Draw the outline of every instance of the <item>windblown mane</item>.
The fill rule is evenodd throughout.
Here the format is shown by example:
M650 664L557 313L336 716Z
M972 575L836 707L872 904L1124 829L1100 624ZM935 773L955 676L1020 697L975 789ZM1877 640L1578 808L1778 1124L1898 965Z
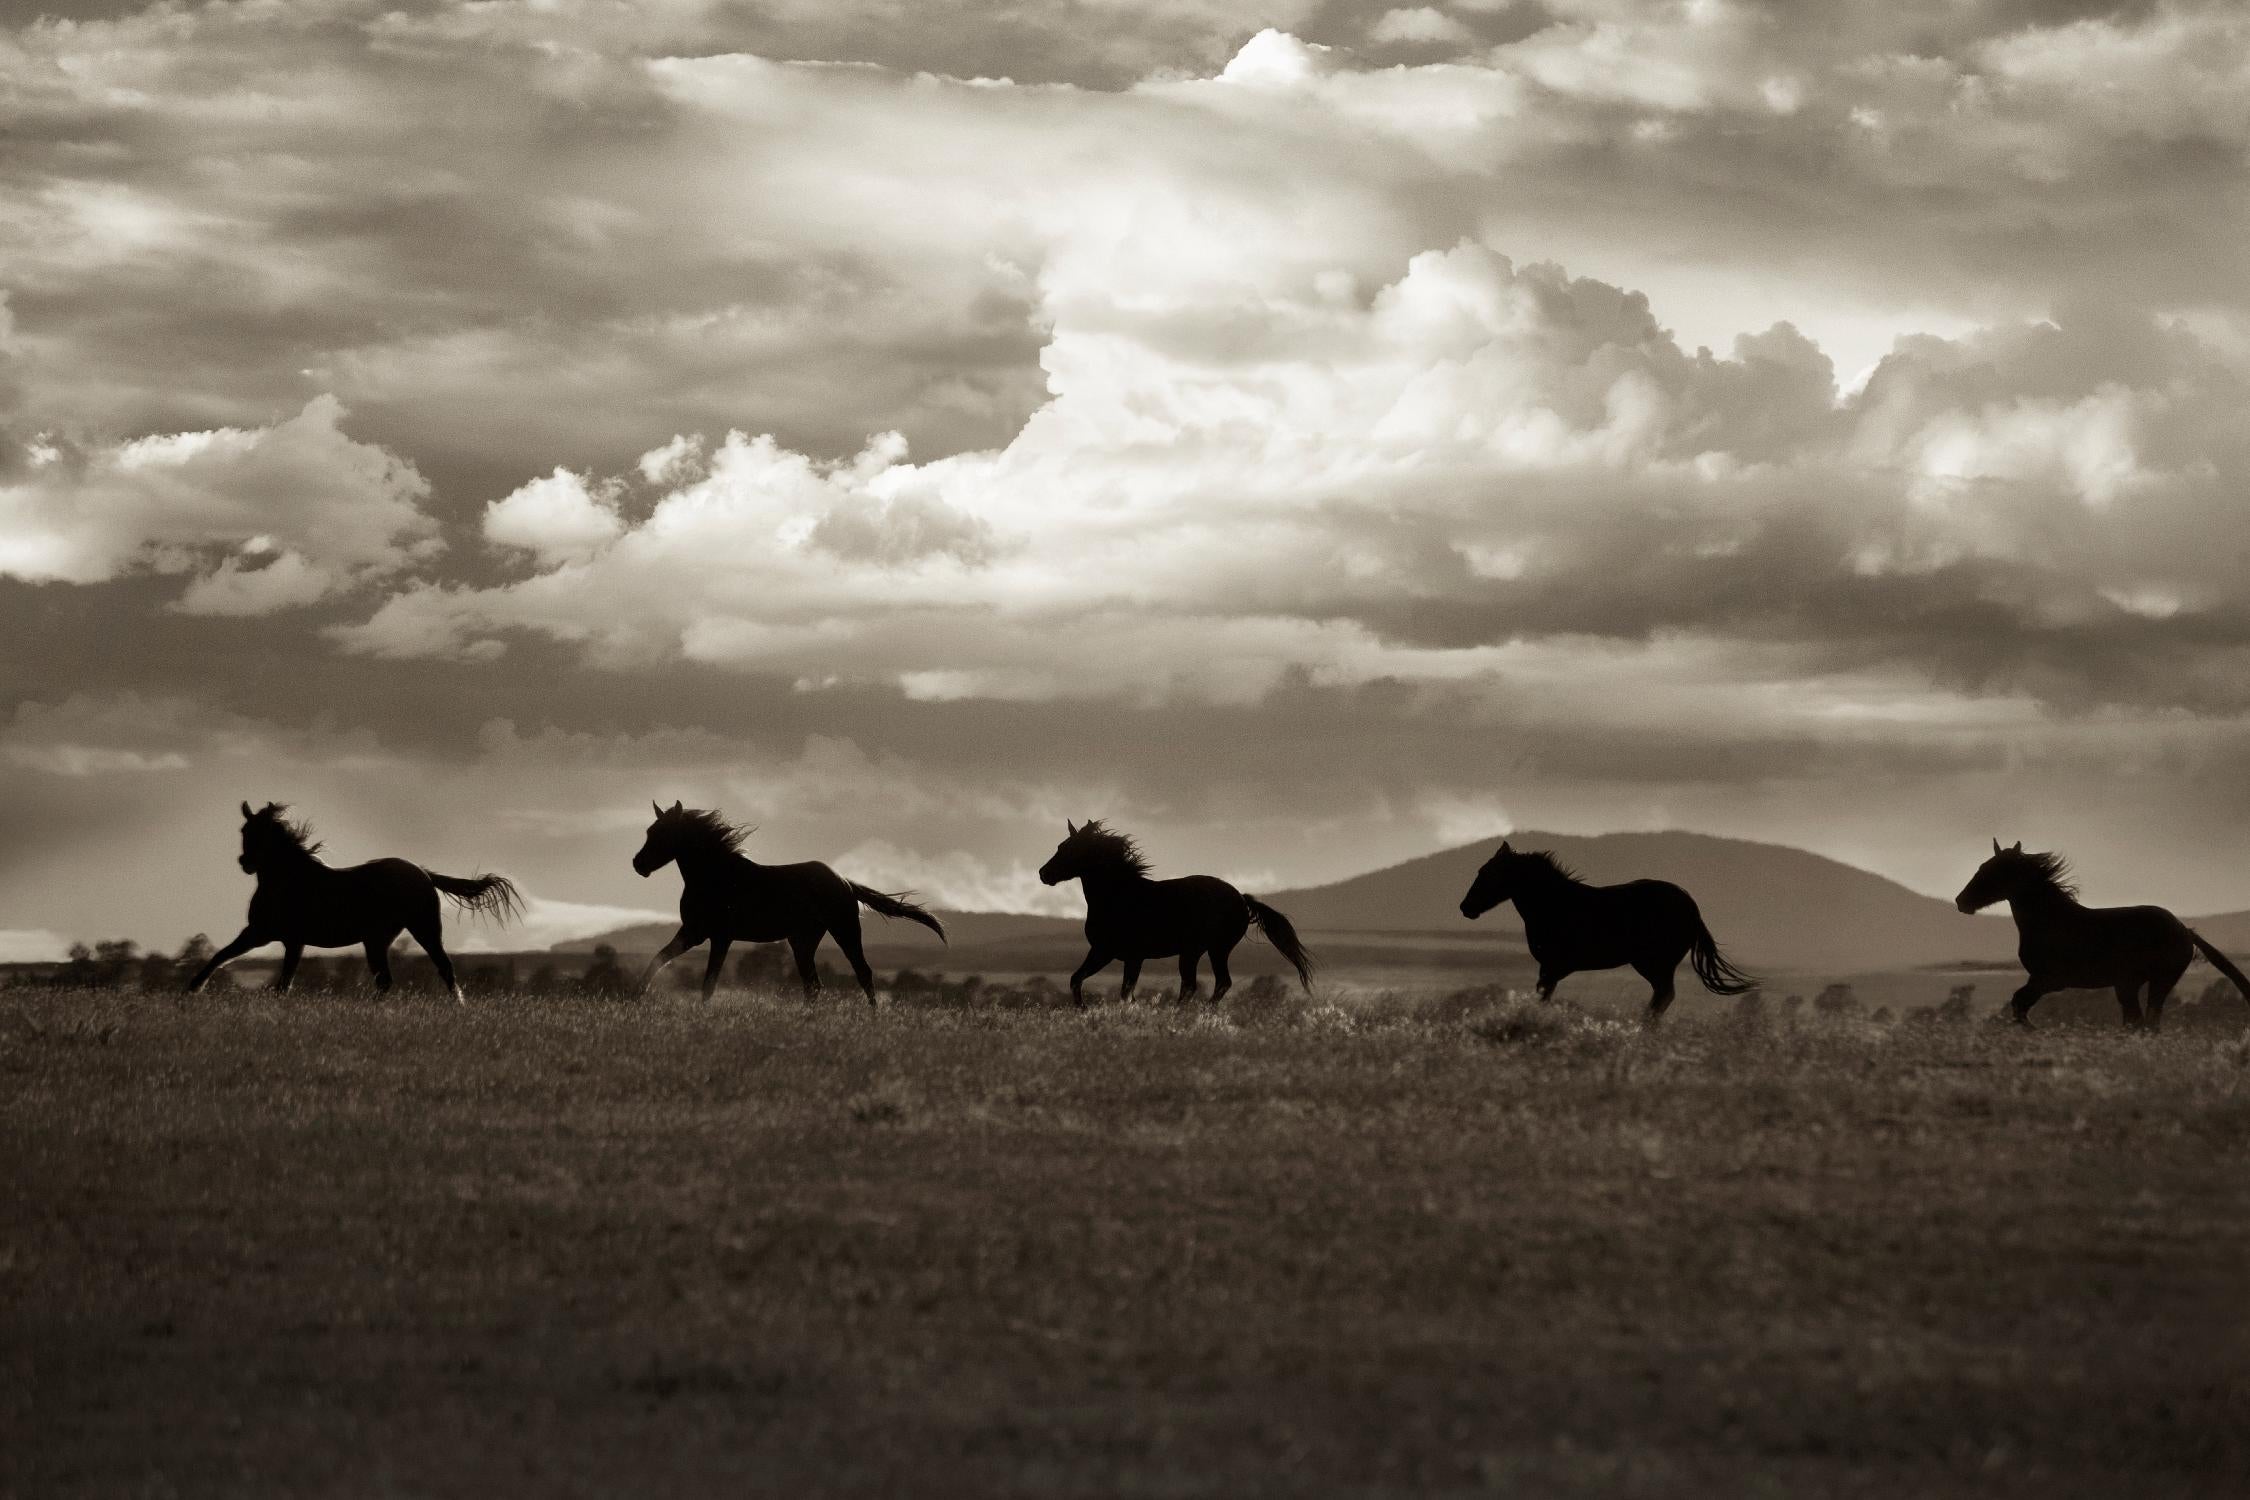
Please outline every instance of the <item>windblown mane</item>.
M2012 852L2012 861L2034 878L2062 895L2075 899L2080 894L2073 880L2068 862L2059 852Z
M715 809L685 809L675 817L683 841L717 849L729 854L739 854L741 845L756 828L735 825Z
M1575 870L1564 863L1550 851L1511 851L1519 860L1539 866L1550 876L1564 882L1578 882L1580 878Z
M1131 836L1108 828L1100 820L1093 820L1081 826L1070 842L1080 846L1091 861L1121 867L1137 875L1146 875L1151 867Z
M299 852L308 856L317 855L323 846L323 842L314 837L308 822L286 818L287 805L270 801L252 815L252 822L263 821L287 839Z

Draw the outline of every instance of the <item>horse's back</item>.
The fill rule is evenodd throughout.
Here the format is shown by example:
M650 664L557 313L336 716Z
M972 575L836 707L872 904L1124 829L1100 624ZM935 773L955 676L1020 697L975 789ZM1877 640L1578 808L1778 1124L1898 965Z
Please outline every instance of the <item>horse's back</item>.
M2187 926L2169 909L2151 905L2078 909L2070 918L2026 925L2019 916L2019 957L2028 973L2082 987L2097 988L2144 978L2157 971L2185 966L2194 953Z
M1086 931L1090 942L1130 957L1155 958L1228 947L1240 941L1248 929L1248 906L1241 892L1230 883L1215 876L1193 875L1148 882L1129 905L1095 907L1090 895Z
M1594 888L1616 915L1643 921L1666 918L1685 918L1700 923L1699 907L1690 893L1684 888L1672 882L1649 878Z

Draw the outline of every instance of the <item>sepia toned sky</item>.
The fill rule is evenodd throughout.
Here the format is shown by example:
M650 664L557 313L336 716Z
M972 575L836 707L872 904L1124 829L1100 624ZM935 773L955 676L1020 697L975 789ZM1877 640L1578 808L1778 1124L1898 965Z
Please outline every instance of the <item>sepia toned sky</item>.
M2231 1L1910 0L1879 6L1751 0L1468 0L1414 7L1298 0L480 0L277 0L139 5L33 0L0 35L0 958L106 933L165 943L239 923L238 800L291 801L341 857L509 870L535 894L540 942L672 904L676 883L628 869L651 798L719 806L761 826L752 853L813 859L959 907L1076 910L1031 875L1073 816L1136 830L1165 872L1205 869L1276 889L1507 831L1686 828L1794 843L1949 894L1995 834L2072 853L2092 898L2250 908L2250 13Z

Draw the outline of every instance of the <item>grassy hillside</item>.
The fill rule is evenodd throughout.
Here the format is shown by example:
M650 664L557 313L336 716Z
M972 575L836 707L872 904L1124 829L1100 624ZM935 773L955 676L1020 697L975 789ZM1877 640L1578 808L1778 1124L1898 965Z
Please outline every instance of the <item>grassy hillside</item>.
M1347 1012L1280 1003L1222 1018L1150 1008L1069 1014L789 1003L288 1004L44 993L0 999L0 1136L9 1142L7 1249L0 1256L0 1493L30 1495L652 1493L1231 1496L1257 1493L1633 1495L2234 1495L2250 1465L2239 1314L2250 1298L2249 1101L2240 1039L1814 1021L1753 1026L1692 1016L1660 1033L1538 1010Z

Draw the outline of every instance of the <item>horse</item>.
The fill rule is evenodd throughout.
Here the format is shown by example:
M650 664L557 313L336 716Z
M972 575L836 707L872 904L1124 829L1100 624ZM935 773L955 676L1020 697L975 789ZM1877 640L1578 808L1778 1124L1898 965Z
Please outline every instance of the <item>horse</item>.
M2151 905L2094 909L2079 903L2067 862L2056 852L2026 853L2020 841L2004 850L1994 838L1993 849L1956 898L1955 907L1966 915L2005 900L2019 932L2019 957L2028 977L2010 1001L2014 1021L2029 1028L2029 1010L2044 995L2069 988L2113 988L2126 1028L2160 1029L2164 1004L2199 950L2250 999L2250 981L2217 949L2164 908ZM2147 1012L2144 1018L2139 992L2147 985Z
M462 991L442 942L440 893L465 910L509 920L522 914L521 894L509 879L492 873L465 878L442 875L403 859L387 858L347 867L331 867L317 857L322 846L305 823L286 818L287 807L270 801L255 812L243 801L239 867L258 878L245 926L234 939L217 951L188 984L187 993L196 993L219 968L251 949L279 941L284 949L276 990L288 991L305 948L362 947L379 992L391 988L389 949L403 929L425 950L456 1003L463 1003Z
M1199 991L1198 962L1208 952L1214 979L1213 1004L1221 1003L1233 984L1227 958L1254 924L1292 965L1309 994L1313 961L1285 915L1215 876L1192 876L1163 880L1150 879L1147 862L1131 837L1111 830L1098 820L1079 825L1066 820L1068 835L1037 873L1048 887L1079 879L1087 905L1085 932L1090 951L1070 979L1073 1003L1084 1006L1083 983L1113 960L1123 960L1122 1000L1131 1000L1144 959L1178 956L1182 1003Z
M1718 995L1740 995L1758 987L1758 982L1724 957L1689 893L1675 884L1646 878L1608 887L1588 884L1548 852L1517 852L1507 842L1480 868L1459 908L1472 921L1512 899L1522 920L1529 951L1539 966L1537 993L1542 1002L1550 1001L1559 982L1572 973L1630 966L1653 986L1646 1017L1651 1025L1660 1019L1675 997L1675 971L1684 957L1707 990Z
M858 906L864 905L887 918L903 918L926 926L945 941L945 928L936 916L905 898L911 892L885 893L844 879L822 862L761 866L739 851L752 830L733 825L715 810L688 810L677 800L668 810L652 802L655 817L632 864L643 878L676 861L682 875L681 926L642 973L636 992L644 992L656 973L680 954L708 940L710 949L701 989L704 1000L711 999L731 943L789 941L807 1001L821 989L814 956L824 935L832 937L844 954L871 1007L876 1001L872 970L863 954Z

